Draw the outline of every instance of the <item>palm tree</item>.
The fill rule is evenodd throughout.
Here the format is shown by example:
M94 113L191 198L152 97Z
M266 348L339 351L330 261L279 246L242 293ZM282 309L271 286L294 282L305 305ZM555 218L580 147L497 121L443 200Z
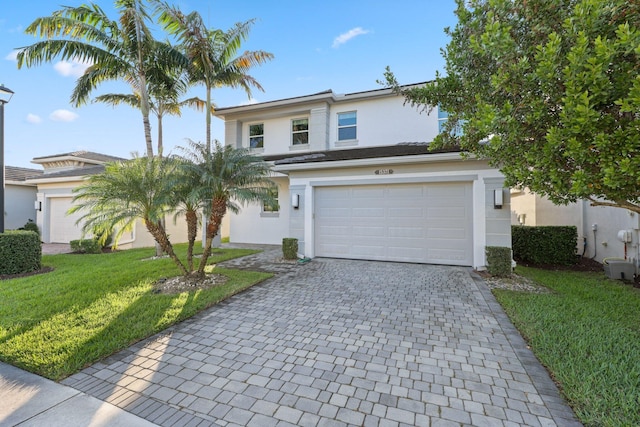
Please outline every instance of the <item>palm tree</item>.
M163 249L174 261L180 270L185 276L190 273L175 253L162 221L174 206L174 191L173 184L179 163L170 158L150 157L137 157L131 160L106 164L104 173L90 176L86 182L75 189L74 205L69 211L83 213L76 223L82 223L83 232L104 235L115 229L114 242L115 246L126 231L131 229L137 219L143 219L146 228Z
M271 171L270 165L260 158L250 154L248 150L234 148L230 146L222 146L216 139L213 149L206 144L189 141L189 149L183 149L187 161L183 163L184 175L190 177L188 199L196 206L202 205L206 222L205 244L201 260L196 275L204 277L204 269L211 252L212 241L218 232L223 218L227 210L238 214L242 205L252 202L261 202L274 203L272 191L275 185L269 178Z
M117 0L115 4L119 14L119 20L111 20L98 5L93 3L76 7L64 7L47 17L37 18L24 32L47 39L21 49L18 55L18 67L29 67L51 61L56 58L67 59L77 59L92 64L77 81L70 100L75 107L87 103L93 90L105 81L126 81L138 95L143 124L147 156L153 156L153 147L149 117L150 109L148 82L166 76L161 67L165 65L173 68L177 63L187 67L188 63L183 55L168 44L155 40L148 26L150 18L143 4L143 0Z
M246 39L255 20L238 23L226 32L218 29L208 29L199 13L195 11L186 15L177 8L161 1L157 1L158 5L159 20L166 30L177 38L179 44L190 64L189 70L191 82L204 84L206 91L206 145L211 149L211 118L212 104L211 93L214 88L225 86L244 89L248 96L251 97L251 88L263 90L262 86L248 73L252 67L265 63L273 58L273 54L263 51L248 51L236 56L242 43Z

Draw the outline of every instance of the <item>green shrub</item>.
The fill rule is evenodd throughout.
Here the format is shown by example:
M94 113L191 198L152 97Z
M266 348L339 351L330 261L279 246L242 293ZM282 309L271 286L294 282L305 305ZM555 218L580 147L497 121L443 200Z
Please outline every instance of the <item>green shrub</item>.
M78 240L72 240L70 244L72 251L78 253L82 253L97 254L102 252L102 245L95 239L82 239Z
M8 275L26 273L39 270L41 269L41 261L42 249L39 235L33 231L8 231L4 233L0 233L0 275Z
M488 246L485 248L486 256L487 269L490 275L504 277L509 276L512 272L512 252L510 247L504 247Z
M283 257L288 260L297 259L298 243L298 239L294 238L283 238L282 248L283 252Z
M540 226L536 227L524 226L512 226L512 247L515 260L533 264L570 265L576 263L577 259L576 251L577 237L577 228L574 226Z
M23 229L27 231L33 231L39 234L40 234L40 231L37 225L33 220L29 219L27 223L23 226Z

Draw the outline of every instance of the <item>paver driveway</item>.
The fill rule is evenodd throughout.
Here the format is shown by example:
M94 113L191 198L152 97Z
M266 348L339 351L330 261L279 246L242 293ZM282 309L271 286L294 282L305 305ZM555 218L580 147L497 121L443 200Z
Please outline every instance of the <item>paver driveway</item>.
M161 425L249 425L262 426L285 425L334 426L358 425L481 426L528 426L579 425L544 370L531 355L483 283L474 280L467 268L325 259L319 259L305 265L287 265L278 276L156 336L66 379L64 383Z

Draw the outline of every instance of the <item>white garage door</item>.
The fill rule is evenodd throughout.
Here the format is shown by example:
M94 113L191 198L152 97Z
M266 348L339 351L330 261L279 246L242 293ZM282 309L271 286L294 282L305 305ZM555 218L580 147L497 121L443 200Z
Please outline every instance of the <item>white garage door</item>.
M82 234L81 227L76 225L76 220L83 214L77 213L67 216L67 211L72 207L72 198L50 198L50 218L49 231L50 242L55 243L67 243L73 240L80 239Z
M359 259L472 266L472 183L430 183L426 184L405 184L317 187L315 193L315 256Z

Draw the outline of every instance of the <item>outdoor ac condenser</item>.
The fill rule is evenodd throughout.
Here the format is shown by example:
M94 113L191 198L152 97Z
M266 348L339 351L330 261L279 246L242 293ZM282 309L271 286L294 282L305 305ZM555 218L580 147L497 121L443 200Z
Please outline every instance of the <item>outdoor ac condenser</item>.
M604 269L606 276L612 279L632 281L634 279L635 269L632 263L620 260L606 260L604 264Z

